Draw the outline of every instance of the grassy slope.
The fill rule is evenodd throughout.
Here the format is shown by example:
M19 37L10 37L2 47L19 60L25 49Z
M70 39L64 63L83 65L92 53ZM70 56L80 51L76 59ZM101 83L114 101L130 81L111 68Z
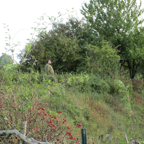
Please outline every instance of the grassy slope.
M75 137L80 136L80 129L77 128L77 123L82 124L82 128L86 128L87 132L88 144L93 142L98 143L99 136L109 133L113 136L114 140L110 143L114 144L122 142L127 143L124 136L125 132L130 140L129 132L131 132L131 128L125 123L129 120L128 111L123 109L127 106L125 106L125 100L122 101L123 94L121 94L114 90L113 92L104 92L102 91L98 93L95 90L94 92L88 91L86 93L85 89L89 86L84 86L79 83L75 86L76 85L69 86L67 85L54 83L53 86L48 85L48 82L43 82L40 84L37 83L33 84L29 84L29 79L28 77L21 74L18 75L19 78L17 82L11 81L14 75L4 73L6 74L1 75L1 84L0 97L1 103L7 102L0 112L1 118L0 129L11 129L16 128L22 124L22 121L27 120L28 122L28 126L27 131L31 131L34 138L44 141L45 140L42 136L45 126L41 121L40 117L34 117L33 120L29 119L35 115L31 111L33 107L36 112L37 109L34 103L38 103L37 107L40 106L45 108L47 113L50 113L50 110L56 112L61 109L62 113L60 119L64 118L68 120L65 126L62 125L61 127L65 128L65 132L68 125L71 131ZM137 88L130 96L133 114L133 119L135 119L134 128L135 138L142 141L143 135L143 128L144 124L143 117L144 119L143 110L143 96L142 89ZM34 127L38 127L42 134L35 133L33 130ZM8 108L8 103L14 103L14 106L12 108ZM18 109L23 107L23 111L20 112ZM10 121L16 124L13 125L9 125ZM124 79L126 86L129 82ZM81 87L83 87L83 92L81 92ZM29 117L24 114L28 113ZM8 120L4 119L5 115ZM25 79L21 77L26 77ZM5 125L2 124L5 123Z

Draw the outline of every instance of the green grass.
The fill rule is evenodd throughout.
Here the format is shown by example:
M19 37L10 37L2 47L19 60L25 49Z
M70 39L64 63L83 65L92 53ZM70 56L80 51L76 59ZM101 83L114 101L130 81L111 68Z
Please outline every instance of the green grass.
M30 132L30 136L40 141L45 141L45 134L49 142L50 140L50 132L52 136L56 135L58 131L52 133L44 120L41 121L42 117L37 116L38 109L36 108L41 107L45 108L45 112L48 114L56 115L61 122L59 126L63 132L64 135L66 131L70 131L74 137L81 138L81 133L80 128L78 128L77 124L82 124L82 128L86 128L87 132L87 138L88 144L90 144L93 142L96 144L100 143L99 137L108 133L112 135L113 137L111 144L123 144L127 142L124 135L126 133L130 141L132 135L136 140L142 141L143 139L144 113L143 115L144 107L143 89L142 84L134 89L133 91L132 86L129 88L131 101L133 125L135 134L132 134L130 124L128 123L129 119L129 111L124 109L126 107L126 103L127 99L123 100L124 94L119 92L119 88L114 83L114 79L107 78L103 79L102 77L94 75L80 74L69 74L57 75L53 78L38 74L39 73L33 73L30 77L29 73L17 73L13 70L7 71L0 70L0 99L2 106L0 113L0 130L13 129L15 128L21 131L22 129L22 122L26 120L28 124L27 129L27 133ZM129 79L119 76L118 80L119 79L123 81L125 85L129 85L131 81ZM16 143L19 141L12 137L10 142ZM63 118L67 120L64 126L62 123ZM40 132L35 132L33 128L37 128ZM61 114L57 114L58 110L63 112ZM62 135L54 137L61 139ZM64 140L70 142L66 137ZM67 129L68 126L71 129ZM77 141L73 141L74 144ZM137 86L139 83L137 81Z

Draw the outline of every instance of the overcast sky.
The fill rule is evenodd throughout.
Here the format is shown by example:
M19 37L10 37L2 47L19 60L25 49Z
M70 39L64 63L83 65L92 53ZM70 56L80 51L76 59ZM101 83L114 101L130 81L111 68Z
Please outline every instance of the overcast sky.
M66 9L72 11L72 7L76 11L70 14L80 19L82 18L82 15L80 14L80 10L83 3L85 2L89 3L89 0L1 0L0 3L0 57L1 55L1 54L6 52L5 48L5 37L7 36L5 33L6 31L3 26L3 23L5 23L9 26L11 37L15 39L13 39L13 43L20 42L20 46L16 47L15 48L15 57L14 57L16 61L19 61L17 57L16 56L19 52L19 50L22 50L27 41L25 40L29 38L30 38L31 28L32 27L36 25L33 23L38 21L37 19L45 13L49 16L53 16L57 17L59 12L63 13L62 14L66 13ZM144 1L142 7L143 9L144 7ZM137 0L138 3L141 0ZM7 53L10 54L12 53Z
M74 15L78 14L77 15L78 18L82 18L82 16L80 13L80 9L83 2L89 2L89 0L1 0L0 3L0 57L1 55L1 54L6 52L5 48L5 37L7 36L5 33L6 31L3 26L3 23L5 23L8 25L9 25L10 32L12 39L14 36L13 43L20 41L21 46L15 47L15 60L19 61L18 60L16 56L19 52L19 50L22 50L27 41L25 40L29 38L30 38L31 28L32 27L36 25L33 23L38 21L37 19L45 13L49 16L53 16L57 17L58 16L58 12L60 12L63 14L67 13L66 12L66 9L72 11L72 9L73 7L76 12L71 13ZM7 54L11 54L10 52Z

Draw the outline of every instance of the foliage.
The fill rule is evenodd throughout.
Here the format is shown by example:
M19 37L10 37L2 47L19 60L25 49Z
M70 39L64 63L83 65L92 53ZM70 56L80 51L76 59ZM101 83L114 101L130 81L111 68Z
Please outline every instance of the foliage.
M0 57L0 61L4 61L5 64L11 63L12 64L13 63L13 59L11 55L7 55L4 54Z
M15 128L19 130L20 132L22 129L22 122L26 120L28 122L27 131L31 131L31 134L37 139L42 140L40 141L45 141L45 133L49 134L46 136L49 141L53 140L60 141L66 140L60 138L70 135L68 140L73 140L76 142L79 140L73 137L70 131L66 128L70 129L70 127L67 123L65 127L63 124L67 121L62 118L63 117L60 118L55 112L50 109L55 108L50 104L54 101L59 99L56 99L56 95L53 95L54 92L61 91L61 84L57 86L57 83L53 82L49 79L44 79L41 83L41 85L37 83L38 81L37 76L38 78L39 73L34 74L34 72L32 76L34 78L30 80L31 75L29 74L24 73L19 73L19 71L16 75L15 71L5 71L5 73L1 73L2 79L1 79L4 85L0 91L3 94L3 91L7 91L8 93L12 93L16 90L18 93L18 88L21 92L14 96L10 95L7 97L8 96L2 95L0 98L0 106L1 110L0 115L1 122L0 125L0 129L8 129ZM35 93L39 94L37 98L34 98ZM46 105L46 112L45 110L42 106ZM75 117L75 113L76 109L74 109L73 114ZM55 129L52 125L51 127L52 123L54 125L56 124ZM57 111L60 112L59 109L59 105L56 109L58 109ZM47 95L47 90L51 92ZM50 122L51 121L55 121L55 124ZM37 133L40 133L39 137L38 138ZM55 98L55 99L51 98L51 96ZM43 110L40 113L39 110ZM6 123L3 126L2 123ZM70 110L72 107L71 106L70 104ZM47 105L49 102L49 106ZM12 85L11 87L9 86ZM49 124L48 122L49 119ZM56 130L59 129L61 130ZM12 141L15 142L17 141Z
M143 85L144 87L143 81L139 79L133 79L132 82L133 90L139 92L140 94L143 89Z
M63 132L67 129L67 127L71 127L72 132L74 137L79 133L79 129L75 135L76 128L77 123L81 123L85 129L87 127L87 132L91 131L95 131L96 135L100 135L101 133L106 134L107 130L110 131L115 139L113 142L124 141L124 136L120 136L125 132L126 124L122 122L128 120L127 114L124 119L123 114L126 114L123 109L124 108L123 104L126 104L125 100L118 99L118 94L114 95L116 90L121 88L114 89L109 96L110 87L110 83L107 82L111 80L111 77L104 80L102 76L98 75L83 73L75 75L70 73L61 75L56 75L52 78L49 78L41 74L33 72L32 74L19 72L17 73L13 70L9 71L1 70L1 81L3 85L1 85L1 90L0 94L5 93L1 98L1 102L3 111L1 111L0 114L3 112L4 117L1 117L1 121L5 121L5 128L9 128L13 127L21 130L21 126L23 121L27 118L28 126L27 131L31 131L34 137L39 140L45 140L44 133L41 129L45 129L45 120L41 120L41 117L36 112L39 107L45 108L45 114L55 113L60 110L63 111L62 117L66 117L68 126L65 127L61 126L66 129ZM122 124L118 124L116 121L112 120L110 114ZM107 105L99 103L106 101ZM130 129L127 129L126 133L130 133ZM117 135L118 131L121 131L121 135ZM90 141L92 134L88 134L90 138L88 141ZM141 115L135 120L141 119ZM92 141L98 142L96 138ZM135 106L138 110L141 107ZM12 125L7 122L11 122L12 119ZM116 85L114 81L112 85ZM133 129L136 129L135 125ZM129 134L127 138L130 138ZM57 136L56 139L60 139ZM108 107L111 106L111 108ZM60 137L61 140L61 134Z
M143 14L144 10L139 8L141 8L141 2L139 6L137 6L136 0L130 0L126 1L120 0L121 1L113 0L114 1L108 0L91 0L89 4L85 3L81 10L81 12L84 16L90 28L94 33L95 37L97 37L97 41L101 41L103 39L112 43L113 47L118 47L116 48L120 51L118 53L121 58L121 66L125 65L127 69L129 69L130 78L134 78L140 65L143 58L143 31L141 25L143 22L143 20L139 20L139 17ZM139 55L140 51L142 53Z
M33 136L33 138L38 139L42 140L40 141L45 141L45 137L48 141L48 142L52 141L56 141L63 142L66 140L66 137L70 139L68 140L74 143L78 143L80 138L75 138L70 131L71 128L67 125L67 120L63 118L63 117L59 115L60 113L61 115L62 111L55 112L48 109L45 110L45 108L41 107L39 103L35 103L34 105L31 103L23 99L18 99L17 102L12 102L8 101L1 104L1 108L2 112L1 119L3 123L9 127L6 127L4 126L0 128L4 129L9 128L9 129L14 128L20 130L18 131L22 131L23 127L21 126L23 121L26 120L28 121L27 129ZM12 141L15 143L19 140L17 139L16 139ZM6 113L5 110L7 108L9 109Z
M86 48L88 49L87 60L87 72L90 72L95 74L97 73L101 75L108 75L113 76L113 77L117 75L119 70L119 62L120 58L117 54L116 47L115 49L113 48L112 47L109 42L103 41L102 42L102 46L100 47L91 45L87 45Z
M125 101L125 106L127 106L123 109L128 110L129 110L128 114L129 118L128 122L127 120L126 123L128 126L126 127L131 129L131 133L129 133L129 137L132 138L130 137L134 137L135 134L133 128L133 122L132 115L131 104L129 94L128 87L130 86L125 87L124 83L123 82L119 80L116 80L114 81L116 85L118 85L120 89L119 88L119 92L125 93L124 94L123 100ZM127 102L126 100L127 98Z
M17 70L18 69L18 65L13 63L13 58L9 55L7 55L3 54L0 58L0 68L7 71Z
M65 82L67 88L68 87L75 87L75 90L79 90L78 91L83 93L92 92L101 93L108 92L110 91L110 87L108 83L103 79L102 78L100 75L89 74L85 73L78 74L74 74L68 73L70 74L65 75L65 77L61 76L60 82L62 83Z
M4 54L0 57L0 68L3 68L4 65L6 67L7 64L13 64L13 60L12 56Z
M35 68L40 71L40 69L43 70L43 68L46 63L47 58L52 60L52 65L55 71L60 72L77 71L77 69L84 66L85 64L85 53L86 49L83 46L85 42L84 41L82 37L82 32L84 28L84 26L82 26L82 21L78 21L78 20L74 18L70 18L68 22L66 22L66 24L59 22L61 23L53 23L53 29L49 31L48 32L44 31L38 33L38 39L33 43L31 43L31 49L32 49L27 55L27 50L23 55L22 53L18 56L21 58L21 62L23 56L27 58L26 59L23 63L24 69L23 67L23 71L26 67L30 67L36 57L37 61ZM27 44L25 50L29 49Z
M10 129L17 128L20 132L22 129L22 122L27 119L28 125L27 130L37 139L45 141L45 134L48 134L47 139L51 140L50 135L55 136L52 138L61 141L64 135L66 135L73 135L73 137L69 136L65 141L70 143L69 139L76 137L81 137L80 129L76 129L82 127L87 129L87 141L90 143L102 143L100 138L109 133L114 137L112 143L125 143L124 133L130 134L127 138L136 138L142 141L144 130L140 128L144 127L143 118L144 120L143 109L144 103L143 97L144 91L142 90L143 86L139 80L131 82L127 76L128 75L120 76L118 70L119 64L118 66L119 57L117 54L116 48L120 45L110 45L114 42L100 41L104 38L95 35L96 32L92 29L90 25L82 24L82 30L78 23L75 24L69 24L75 28L70 27L68 30L64 30L66 24L58 24L52 31L47 33L45 28L33 29L38 32L37 39L31 39L21 55L21 64L15 65L8 65L0 70L0 129ZM64 67L57 66L60 71L76 71L70 68L76 67L81 71L83 65L86 72L77 73L68 73L56 74L50 77L46 76L42 71L40 74L37 68L44 65L46 60L49 58L53 60L53 57L58 61L56 57L60 52L62 61L62 66L64 65L70 69L68 70ZM49 128L51 127L49 119L54 121L57 123L55 117L62 122L59 126L63 135L57 135L59 131ZM135 54L131 53L130 57L134 58L138 58L139 54L141 54L139 58L143 55L143 51L137 47ZM128 78L130 85L133 84L134 89L130 91L122 82L127 80ZM52 57L44 54L49 46L53 52L51 53ZM133 46L133 42L137 42L137 46L140 46L139 40L133 39L132 43L129 43L129 46ZM129 115L131 113L132 120L125 110L129 109L131 105L133 112L129 111ZM15 143L19 141L14 137L10 137L11 143ZM58 50L55 56L52 48L57 48ZM140 40L142 41L139 36L143 33L136 31ZM64 61L66 57L71 63ZM66 44L68 49L62 49ZM132 126L130 130L130 124L134 123L136 124ZM45 45L47 41L51 45ZM134 130L134 134L131 133L132 128ZM107 142L105 137L103 143ZM134 36L132 32L130 38ZM23 73L19 68L23 68ZM118 81L114 81L114 79L119 79ZM60 116L57 112L62 113ZM59 44L59 46L55 46L55 44ZM134 51L136 47L132 47ZM31 73L24 72L25 71L29 71ZM73 138L74 144L76 141ZM71 132L67 130L70 128Z

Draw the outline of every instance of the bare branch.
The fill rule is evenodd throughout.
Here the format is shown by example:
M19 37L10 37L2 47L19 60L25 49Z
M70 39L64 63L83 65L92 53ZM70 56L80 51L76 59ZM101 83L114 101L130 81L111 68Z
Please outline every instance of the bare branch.
M53 144L54 142L55 141L48 143L50 142L41 142L36 140L32 138L29 138L29 139L24 135L17 130L15 129L13 130L0 130L0 136L5 136L9 135L14 134L19 137L19 138L25 142L27 142L29 144Z
M126 137L127 144L129 144L129 143L126 133L125 135L125 139Z

